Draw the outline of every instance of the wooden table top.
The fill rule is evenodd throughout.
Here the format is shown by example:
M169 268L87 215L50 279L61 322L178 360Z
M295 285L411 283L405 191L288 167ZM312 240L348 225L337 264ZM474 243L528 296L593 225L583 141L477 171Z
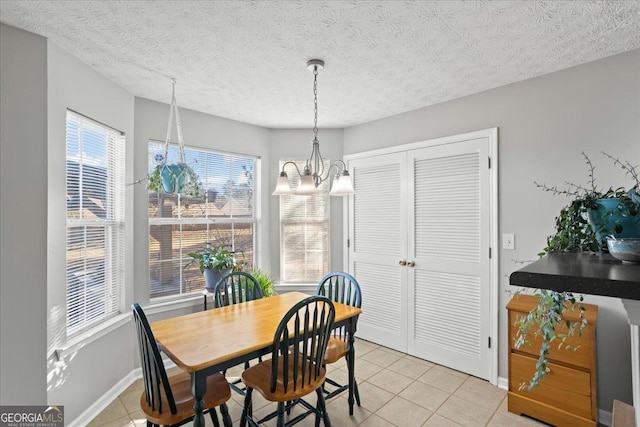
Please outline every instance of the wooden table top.
M155 337L161 348L177 366L188 372L197 371L267 347L272 344L277 326L289 309L309 295L298 292L290 292L276 296L153 322L150 325ZM335 321L339 322L358 315L362 309L334 302L336 313Z

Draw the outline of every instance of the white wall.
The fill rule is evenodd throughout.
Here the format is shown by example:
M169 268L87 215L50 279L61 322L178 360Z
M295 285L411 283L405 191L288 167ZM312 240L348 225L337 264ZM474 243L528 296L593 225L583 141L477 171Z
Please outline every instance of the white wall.
M266 179L269 201L269 216L271 217L267 248L272 255L270 268L275 280L279 280L280 245L279 224L279 197L271 195L280 171L278 162L282 159L307 159L311 153L313 135L312 129L273 130L269 131L269 149L272 153L271 160L268 166L268 179ZM330 197L330 271L343 270L343 197ZM320 129L318 133L321 155L326 159L332 162L343 158L343 129ZM335 167L331 172L335 176ZM287 169L288 174L295 173ZM310 289L315 292L315 286Z
M520 267L515 261L536 260L536 254L544 248L546 237L553 232L554 218L567 200L536 189L533 180L561 186L565 181L586 184L586 169L580 153L584 150L597 164L596 176L600 185L617 187L629 183L622 172L600 154L602 150L636 164L640 163L640 49L569 69L433 106L344 129L344 150L347 154L493 127L499 127L499 233L516 233L516 251L500 250L500 275L499 376L508 377L505 305L510 300L508 275ZM631 386L630 335L624 310L618 299L587 296L585 301L600 305L598 329L598 407L611 412L613 398L632 403Z
M0 405L23 404L42 404L46 402L47 296L46 267L48 254L46 237L47 223L47 42L44 38L0 23L0 261Z
M70 109L125 133L126 142L126 181L131 182L133 174L133 140L134 96L49 41L47 54L48 94L48 197L47 211L48 219L46 239L42 236L43 243L48 243L49 255L47 264L49 341L52 348L64 347L71 342L58 332L65 330L66 292L66 217L66 174L65 140L66 136L66 111ZM54 356L48 359L49 375L47 402L65 405L65 416L68 421L74 419L135 367L133 329L130 321L106 335L70 353L61 362ZM125 259L130 260L132 255L133 190L128 188L126 194L126 217L127 221ZM123 311L128 314L132 301L133 277L133 264L128 262L125 273L125 293Z

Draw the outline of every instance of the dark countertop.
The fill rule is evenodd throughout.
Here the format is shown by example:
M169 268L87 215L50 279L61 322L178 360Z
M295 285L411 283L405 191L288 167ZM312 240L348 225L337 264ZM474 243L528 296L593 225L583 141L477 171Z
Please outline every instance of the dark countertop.
M510 275L510 285L551 290L622 298L633 300L640 300L640 264L625 264L608 254L574 253L564 253L559 252L549 254Z

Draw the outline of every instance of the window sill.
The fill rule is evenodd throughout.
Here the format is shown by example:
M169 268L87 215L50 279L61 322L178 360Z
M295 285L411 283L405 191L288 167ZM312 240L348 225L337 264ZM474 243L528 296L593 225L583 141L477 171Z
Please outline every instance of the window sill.
M97 340L118 328L128 323L132 318L131 313L122 313L108 319L96 326L75 336L68 341L66 346L54 350L53 352L59 361L69 356L74 354L83 347Z
M152 315L174 310L192 307L203 304L203 297L201 293L196 293L188 296L170 297L152 299L150 303L144 310L147 315Z
M274 288L277 293L295 292L294 291L306 293L311 294L315 293L316 289L318 285L317 283L278 283L274 284Z

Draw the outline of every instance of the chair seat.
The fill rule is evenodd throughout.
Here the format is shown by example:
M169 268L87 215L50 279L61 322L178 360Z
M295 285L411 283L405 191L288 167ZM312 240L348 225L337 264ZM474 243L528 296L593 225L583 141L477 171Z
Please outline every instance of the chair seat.
M308 373L303 385L301 375L298 375L296 387L294 391L293 370L293 363L289 362L289 367L287 392L284 391L284 385L283 381L284 375L283 359L278 360L279 365L275 392L271 393L270 386L272 360L268 359L246 370L242 374L242 380L247 386L256 390L267 400L274 402L283 402L292 401L311 393L322 385L324 381L326 371L324 367L320 368L320 373L318 377L309 381ZM300 359L300 365L303 359Z
M177 409L176 414L172 414L165 394L161 393L162 404L163 412L155 411L148 405L143 391L140 402L141 407L146 416L147 420L155 424L164 425L170 425L182 422L194 415L194 400L191 391L191 379L189 374L185 372L169 377L170 387L173 393ZM222 374L218 373L207 377L206 393L203 399L205 410L214 408L223 404L230 398L231 394L230 388L225 378Z
M347 342L339 337L332 336L329 340L326 352L323 360L323 364L330 364L334 363L342 358L348 354Z

